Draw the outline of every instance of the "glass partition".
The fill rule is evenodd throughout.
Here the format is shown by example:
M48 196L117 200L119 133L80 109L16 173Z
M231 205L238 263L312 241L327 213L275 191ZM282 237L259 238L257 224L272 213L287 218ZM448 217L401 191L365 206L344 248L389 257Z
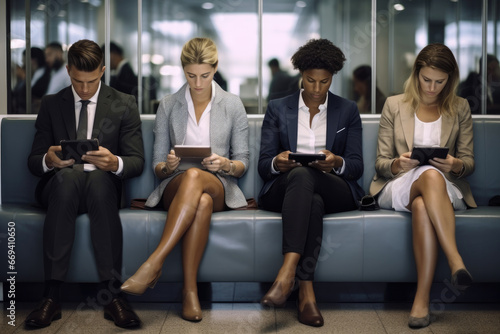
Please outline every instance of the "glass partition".
M125 89L137 96L141 113L154 113L161 98L178 90L185 82L179 59L182 45L192 37L205 36L214 39L219 49L219 84L225 89L241 97L248 113L263 113L268 100L298 88L297 75L290 62L291 55L311 38L327 38L342 49L347 59L344 68L334 78L331 90L338 95L356 101L361 113L379 113L386 96L402 93L404 82L409 75L416 54L428 43L441 42L449 46L456 56L461 72L460 94L468 99L474 113L500 114L500 69L497 58L499 50L498 35L499 0L463 1L439 0L428 1L394 0L306 0L298 1L276 0L182 0L26 0L22 1L8 0L11 37L10 50L11 61L10 76L11 97L10 113L36 113L46 77L40 68L44 65L40 50L45 54L47 45L53 42L61 43L63 65L68 45L82 38L92 39L100 45L110 45L106 82L113 86L126 62L129 75ZM278 63L285 82L291 82L291 87L276 87L271 64ZM115 43L121 51L123 59L116 60L112 52ZM32 61L25 63L23 54L26 50ZM61 61L50 71L52 76ZM487 71L482 71L483 63Z

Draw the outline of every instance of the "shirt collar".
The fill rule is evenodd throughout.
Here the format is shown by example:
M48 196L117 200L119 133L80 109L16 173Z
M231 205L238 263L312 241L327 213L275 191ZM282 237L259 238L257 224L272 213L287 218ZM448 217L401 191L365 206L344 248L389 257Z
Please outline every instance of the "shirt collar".
M299 98L299 109L308 111L309 109L305 104L305 103L302 96L304 90L303 87L300 91ZM327 110L328 102L328 96L329 94L327 92L326 98L324 103L319 106L320 113L326 110Z
M186 88L185 97L187 102L189 103L193 103L192 98L190 92L190 88L189 84L186 84ZM210 102L212 103L215 97L215 84L213 79L211 83L212 89Z
M101 86L101 82L99 79L99 86L96 92L89 100L93 103L97 104L98 97L100 90ZM71 86L74 98L75 103L77 102L81 102L79 101L82 100L76 92L72 84Z

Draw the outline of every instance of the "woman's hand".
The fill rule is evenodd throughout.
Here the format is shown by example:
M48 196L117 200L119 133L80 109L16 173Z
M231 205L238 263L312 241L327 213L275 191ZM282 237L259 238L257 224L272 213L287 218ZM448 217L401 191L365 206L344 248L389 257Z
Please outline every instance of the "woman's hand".
M452 172L459 174L462 168L463 164L461 160L454 157L448 154L446 158L447 159L437 158L437 157L430 160L429 161L430 164L435 167L441 171L445 173Z
M166 166L168 170L173 172L174 171L178 168L180 162L180 158L176 156L175 151L172 149L168 155L167 154Z
M290 151L283 151L275 157L274 162L274 168L278 171L284 173L296 167L300 166L300 164L288 159L288 154L289 156Z
M221 170L228 172L230 169L230 163L229 159L220 156L214 153L212 153L212 155L203 159L202 164L208 171L213 172L217 172Z
M161 178L164 178L172 174L178 167L180 162L180 158L175 155L175 151L174 150L170 150L170 152L167 156L166 162L160 163L155 167L156 174Z
M319 152L325 154L325 160L318 160L314 162L310 163L310 166L326 173L330 173L336 165L336 160L341 158L336 156L336 155L331 152L327 150L322 150Z
M419 162L417 159L410 159L411 153L412 152L408 152L403 154L399 157L400 158L395 159L391 167L391 172L395 175L402 171L406 172L418 166Z

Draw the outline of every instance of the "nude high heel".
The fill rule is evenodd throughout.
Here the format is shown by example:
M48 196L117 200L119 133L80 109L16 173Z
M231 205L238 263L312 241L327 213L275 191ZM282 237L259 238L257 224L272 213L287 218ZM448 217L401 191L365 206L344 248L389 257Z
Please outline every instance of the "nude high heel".
M198 322L202 320L202 313L197 294L193 290L188 292L183 292L182 318L187 321Z
M155 286L161 275L162 271L156 272L153 267L149 262L145 262L136 272L136 273L123 283L120 289L124 292L134 295L141 295L145 292L148 287L152 289Z

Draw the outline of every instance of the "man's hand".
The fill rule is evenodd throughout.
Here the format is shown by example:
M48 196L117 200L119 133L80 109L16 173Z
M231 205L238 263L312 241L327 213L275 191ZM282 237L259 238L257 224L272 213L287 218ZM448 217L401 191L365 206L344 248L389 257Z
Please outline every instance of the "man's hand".
M99 169L105 171L109 171L116 172L119 166L118 163L118 158L107 149L105 147L99 146L99 150L92 151L88 151L85 155L82 156L82 160L88 163L95 165Z
M61 160L56 153L57 152L61 152L63 148L59 145L57 146L50 146L45 157L45 163L47 167L51 169L54 168L63 168L68 167L74 164L75 160L73 159L65 160Z

